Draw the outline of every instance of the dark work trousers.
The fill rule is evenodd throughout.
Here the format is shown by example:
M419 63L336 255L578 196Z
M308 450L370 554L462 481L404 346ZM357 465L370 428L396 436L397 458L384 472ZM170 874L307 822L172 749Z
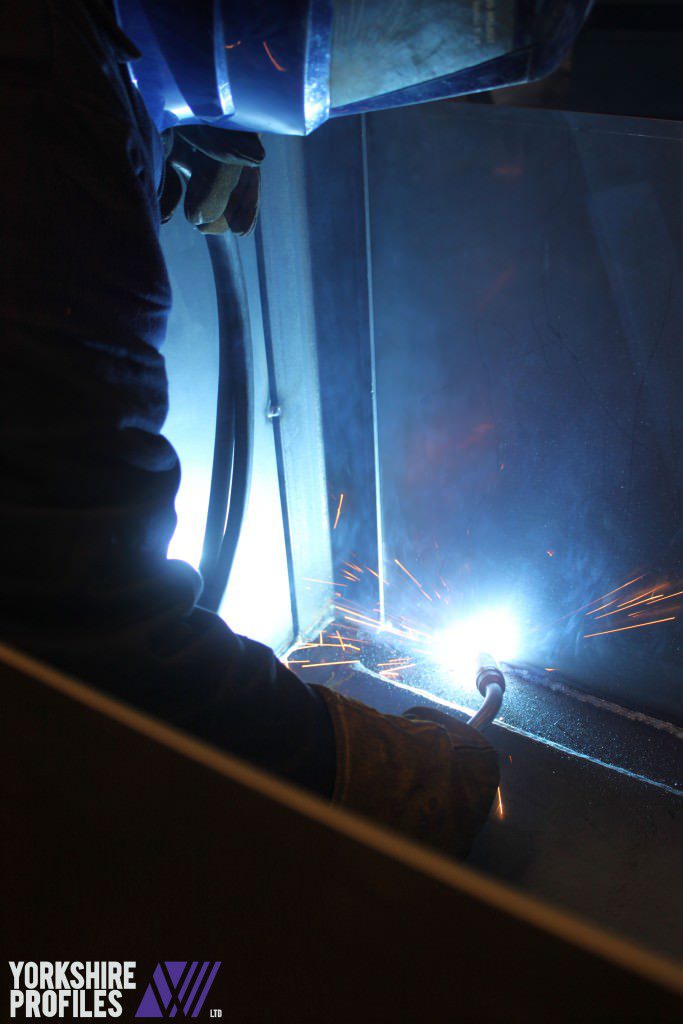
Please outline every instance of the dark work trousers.
M86 0L23 0L2 5L0 16L0 207L0 639L159 717L326 796L333 791L335 755L332 727L323 699L280 664L268 648L234 634L219 617L197 606L202 583L192 567L165 557L175 524L174 499L180 477L177 455L161 433L167 410L167 382L161 349L172 297L158 239L157 187L162 164L160 141L128 76L126 42L104 10Z

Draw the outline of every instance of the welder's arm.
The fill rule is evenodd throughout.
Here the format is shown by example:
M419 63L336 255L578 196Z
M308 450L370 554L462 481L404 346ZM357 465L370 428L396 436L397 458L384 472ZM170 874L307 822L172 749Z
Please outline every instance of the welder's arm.
M0 638L89 682L327 796L333 790L335 737L323 699L285 669L268 649L234 635L220 618L195 607L202 586L196 571L165 557L175 525L174 501L180 472L176 453L160 433L167 410L167 383L161 347L170 305L170 289L159 242L158 186L165 153L122 63L129 55L93 0L29 0L0 8L0 110L3 144L0 232ZM198 175L187 210L194 216L219 194L210 175ZM251 169L263 153L255 144L240 155Z
M197 607L201 581L191 566L165 559L175 524L174 501L180 474L176 453L160 433L167 412L167 384L161 348L170 304L170 289L158 240L159 212L156 190L165 154L123 66L119 43L88 16L97 0L27 0L0 8L0 114L3 131L3 185L0 198L0 637L112 694L338 802L454 852L464 852L486 814L498 781L495 753L464 725L391 718L297 680L265 647L234 635L220 618Z

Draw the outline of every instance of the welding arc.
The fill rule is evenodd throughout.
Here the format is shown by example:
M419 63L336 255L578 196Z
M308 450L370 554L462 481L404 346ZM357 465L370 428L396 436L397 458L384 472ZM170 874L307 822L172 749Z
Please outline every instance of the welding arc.
M205 236L214 277L218 310L219 360L216 423L211 484L200 570L204 581L201 604L213 611L218 609L229 579L245 514L250 482L253 441L252 436L252 350L244 276L235 237L229 233L219 236Z

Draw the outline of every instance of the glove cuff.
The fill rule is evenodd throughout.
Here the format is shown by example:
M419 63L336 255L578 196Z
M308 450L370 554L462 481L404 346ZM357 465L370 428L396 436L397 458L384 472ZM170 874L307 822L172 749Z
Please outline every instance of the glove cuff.
M475 836L487 818L499 781L497 755L488 742L472 728L445 714L446 724L381 714L365 705L320 686L314 686L325 701L333 724L336 743L336 778L332 801L461 858L466 855Z

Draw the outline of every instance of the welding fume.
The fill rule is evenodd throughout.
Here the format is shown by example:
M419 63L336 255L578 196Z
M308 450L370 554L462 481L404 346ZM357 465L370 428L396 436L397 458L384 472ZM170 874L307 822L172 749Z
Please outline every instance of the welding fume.
M381 713L322 685L305 683L268 648L234 632L215 612L229 577L247 501L251 453L243 369L249 344L237 240L253 231L259 215L261 165L268 160L266 133L307 135L330 118L488 90L546 75L558 65L586 16L590 0L546 0L529 8L509 0L420 0L414 3L350 0L197 5L177 0L29 0L4 7L0 19L3 63L4 187L2 191L2 460L0 624L2 641L320 796L462 858L494 802L499 778L496 754L480 730L499 709L505 684L489 628L472 647L472 630L442 636L437 660L457 658L462 647L473 660L472 699L485 702L469 723L418 706L400 716ZM168 405L163 345L172 298L159 239L160 224L184 216L186 230L206 235L213 265L222 273L231 296L226 389L218 409L217 449L200 571L166 555L175 526L174 500L182 468L163 431Z

